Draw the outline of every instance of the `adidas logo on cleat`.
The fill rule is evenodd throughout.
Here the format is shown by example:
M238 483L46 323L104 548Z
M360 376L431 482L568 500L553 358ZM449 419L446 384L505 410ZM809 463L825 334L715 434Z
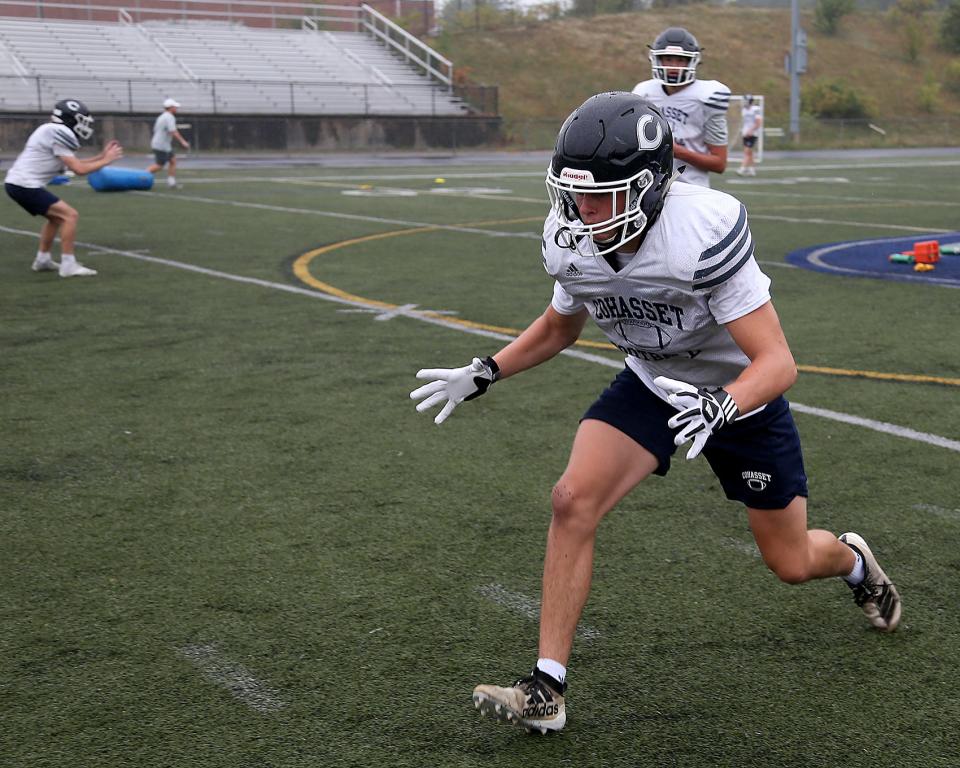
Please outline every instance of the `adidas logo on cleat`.
M544 703L523 709L522 714L522 718L541 717L552 717L558 714L560 706L556 703Z

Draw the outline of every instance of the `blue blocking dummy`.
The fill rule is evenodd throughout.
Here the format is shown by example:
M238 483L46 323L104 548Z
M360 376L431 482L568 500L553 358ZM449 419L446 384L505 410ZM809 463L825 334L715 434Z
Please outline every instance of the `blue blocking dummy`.
M151 190L154 180L153 175L145 171L125 168L116 168L107 166L87 175L88 182L94 190L102 192L136 190Z

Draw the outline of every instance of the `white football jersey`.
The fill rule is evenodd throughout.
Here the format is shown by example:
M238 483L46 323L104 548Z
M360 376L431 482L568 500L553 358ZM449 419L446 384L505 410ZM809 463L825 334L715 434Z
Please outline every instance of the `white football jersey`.
M730 91L726 85L714 80L696 80L671 95L666 93L663 83L653 79L637 83L632 92L641 96L659 108L671 126L675 142L699 153L708 153L707 144L718 146L728 146L728 130L726 114L729 105ZM679 178L683 181L709 187L709 173L682 161L675 161L674 169L686 164L686 169Z
M165 110L156 119L154 125L151 143L151 148L155 150L169 152L172 150L172 133L177 130L177 125L175 116L170 112Z
M744 136L752 136L756 134L757 129L760 118L760 107L756 105L745 106L741 107L741 125L742 123L741 134Z
M617 272L602 255L598 257L591 238L581 238L575 251L556 243L560 224L552 214L545 222L542 245L544 268L555 280L552 307L561 314L572 315L585 308L609 340L626 355L626 363L653 393L665 400L665 396L653 383L654 377L662 375L701 387L721 387L736 379L750 361L723 325L749 313L770 301L770 280L757 265L745 207L731 195L693 185L674 183L667 194L661 215L648 231L637 253Z
M64 125L50 122L38 127L29 138L24 149L18 156L6 174L5 182L25 188L41 188L65 170L61 157L72 156L80 147L80 143L73 131Z

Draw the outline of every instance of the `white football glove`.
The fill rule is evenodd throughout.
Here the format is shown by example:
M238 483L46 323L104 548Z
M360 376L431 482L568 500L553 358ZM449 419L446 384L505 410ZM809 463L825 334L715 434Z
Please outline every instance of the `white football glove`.
M674 444L679 447L692 439L693 443L686 455L686 459L691 460L700 454L709 437L726 424L736 419L739 414L737 404L723 388L710 389L698 388L681 381L659 376L654 379L654 384L668 395L668 401L680 412L668 420L668 427L681 430L674 437Z
M409 393L412 400L423 400L416 405L416 411L422 412L444 401L447 401L434 420L437 425L441 424L461 402L471 400L485 393L491 384L500 379L500 369L491 356L483 359L474 358L470 365L455 369L420 369L415 378L432 381Z

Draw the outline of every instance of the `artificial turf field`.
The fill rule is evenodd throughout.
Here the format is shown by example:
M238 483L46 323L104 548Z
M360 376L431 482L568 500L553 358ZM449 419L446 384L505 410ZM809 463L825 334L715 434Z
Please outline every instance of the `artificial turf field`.
M590 345L500 385L437 428L408 398L418 367L459 366L504 344L486 334L521 328L543 310L552 294L537 245L545 204L541 163L504 160L473 166L435 160L416 166L320 167L193 170L183 162L180 190L102 195L78 180L56 191L81 212L78 258L101 271L97 278L66 280L29 271L40 222L0 198L0 693L0 765L21 768L383 766L956 766L960 760L960 545L960 405L960 295L955 288L822 274L786 265L786 253L811 244L957 230L957 157L770 161L755 181L728 174L714 184L744 200L775 303L802 373L792 392L810 480L812 526L862 532L902 592L903 624L891 637L872 632L841 582L784 586L761 565L740 507L726 500L704 461L675 461L669 477L650 479L611 513L599 531L593 590L570 663L567 729L543 739L474 715L469 694L478 682L506 683L527 672L536 657L539 580L552 484L563 470L578 418L618 369L617 354ZM809 372L812 367L906 375L896 380ZM812 408L861 418L856 425Z

